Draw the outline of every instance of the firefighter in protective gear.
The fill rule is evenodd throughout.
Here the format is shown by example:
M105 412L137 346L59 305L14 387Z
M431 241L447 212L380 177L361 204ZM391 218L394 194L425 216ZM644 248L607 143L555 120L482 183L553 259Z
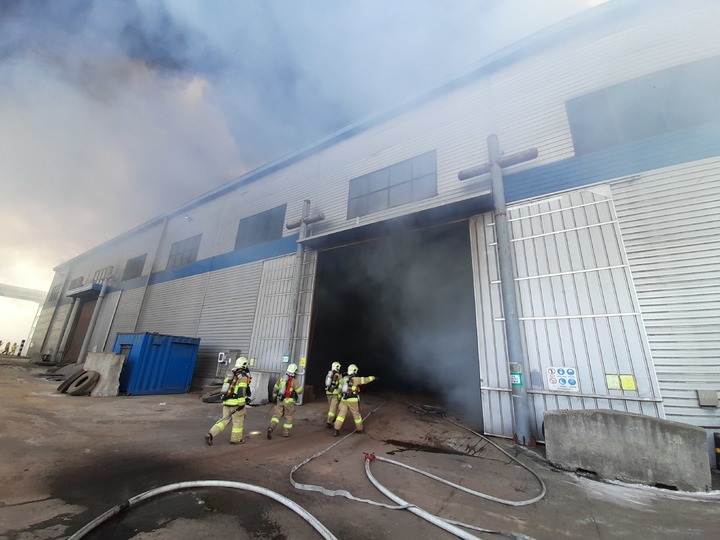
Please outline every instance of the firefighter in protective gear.
M341 390L340 383L342 379L341 370L341 366L339 362L332 362L331 369L326 376L325 383L325 389L329 407L326 426L328 428L332 428L337 414L340 399L339 395Z
M296 364L290 364L287 369L286 373L277 381L273 388L272 401L275 402L272 413L272 417L266 433L267 439L272 439L272 432L283 416L284 418L282 437L289 437L293 426L293 419L295 412L296 404L298 397L302 392L303 388L297 379L297 372L298 368Z
M334 425L334 436L338 436L348 411L352 413L354 420L356 433L363 433L362 417L360 413L359 404L359 400L360 386L378 379L374 376L362 377L357 377L358 369L356 365L352 364L348 368L347 374L343 376L340 389L340 401L338 413Z
M251 395L250 387L251 377L249 373L249 364L247 358L239 357L236 361L235 366L225 377L222 389L223 417L215 423L205 437L206 444L212 445L215 437L224 430L228 423L232 424L230 444L240 444L244 443L243 435L246 412L244 408Z

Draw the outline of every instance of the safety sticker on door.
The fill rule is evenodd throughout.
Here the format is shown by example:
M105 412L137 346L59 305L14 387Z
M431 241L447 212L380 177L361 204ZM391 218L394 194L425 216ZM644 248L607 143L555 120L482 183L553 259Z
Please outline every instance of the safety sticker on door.
M552 391L575 392L579 392L577 373L575 368L571 367L548 367L546 370L548 390Z

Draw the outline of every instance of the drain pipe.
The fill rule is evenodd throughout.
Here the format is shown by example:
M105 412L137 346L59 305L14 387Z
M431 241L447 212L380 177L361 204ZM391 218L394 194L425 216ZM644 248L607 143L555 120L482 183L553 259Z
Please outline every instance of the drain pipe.
M89 345L100 311L109 282L114 276L112 275L102 278L102 286L86 333L76 363L80 364L84 363L85 358Z

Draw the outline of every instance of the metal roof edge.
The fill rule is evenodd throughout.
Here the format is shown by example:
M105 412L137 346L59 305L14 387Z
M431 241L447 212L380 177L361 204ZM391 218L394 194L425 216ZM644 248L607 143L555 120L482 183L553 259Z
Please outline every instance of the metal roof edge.
M609 0L604 3L567 18L497 51L472 64L460 72L449 76L394 105L350 123L309 145L275 159L191 200L170 212L159 215L56 266L55 271L90 253L122 238L128 237L162 223L166 219L185 212L242 186L261 179L271 173L286 167L352 136L358 134L482 77L525 58L533 56L562 40L587 31L589 25L614 21L631 11L646 7L672 3L672 0Z

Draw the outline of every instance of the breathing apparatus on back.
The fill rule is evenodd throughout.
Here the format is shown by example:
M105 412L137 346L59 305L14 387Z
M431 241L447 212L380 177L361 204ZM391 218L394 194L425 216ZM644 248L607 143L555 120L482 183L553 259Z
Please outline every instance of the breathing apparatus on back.
M228 375L225 380L221 389L222 392L225 399L228 399L234 393L232 389L235 387L239 378L246 377L248 378L248 386L251 381L249 374L249 363L247 358L241 356L236 361L235 366ZM248 389L247 395L249 395L249 386Z
M341 366L339 362L333 362L331 366L331 370L327 373L325 381L325 389L327 393L332 393L338 388L340 376Z

